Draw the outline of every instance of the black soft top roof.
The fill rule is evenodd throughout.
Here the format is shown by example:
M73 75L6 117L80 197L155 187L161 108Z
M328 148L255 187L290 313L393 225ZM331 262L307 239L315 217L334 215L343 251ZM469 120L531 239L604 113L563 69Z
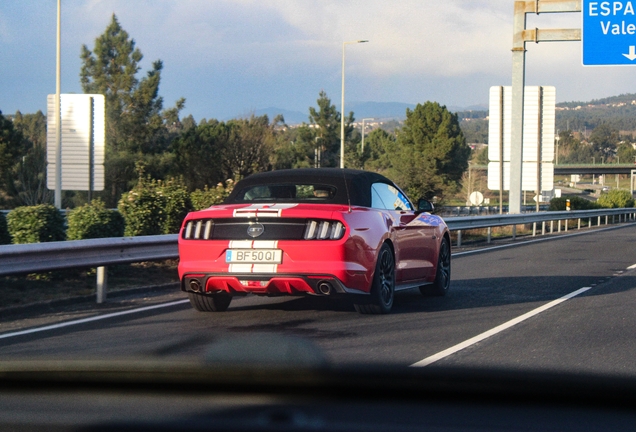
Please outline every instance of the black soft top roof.
M331 168L304 168L302 169L289 169L265 172L252 175L238 182L232 192L224 202L229 203L238 203L237 197L244 188L256 185L275 184L318 184L334 186L337 190L334 196L328 203L371 207L371 184L379 182L394 185L389 179L379 174L362 170Z

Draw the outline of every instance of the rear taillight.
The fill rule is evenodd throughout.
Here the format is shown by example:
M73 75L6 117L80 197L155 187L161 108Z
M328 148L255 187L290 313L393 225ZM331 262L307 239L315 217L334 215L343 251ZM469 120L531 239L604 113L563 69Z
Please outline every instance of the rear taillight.
M345 228L342 222L337 221L315 220L307 220L306 226L303 238L307 240L337 240L342 238L345 232Z
M211 239L214 225L213 221L209 219L204 219L200 220L191 220L186 223L185 228L182 238L190 240L195 239L199 240L200 239L207 240Z

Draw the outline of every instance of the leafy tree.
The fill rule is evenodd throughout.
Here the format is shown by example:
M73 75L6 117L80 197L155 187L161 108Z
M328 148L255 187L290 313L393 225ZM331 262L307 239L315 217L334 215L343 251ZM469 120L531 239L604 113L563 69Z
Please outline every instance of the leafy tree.
M396 140L395 135L389 133L382 129L379 128L372 131L365 139L365 148L363 156L364 169L382 173L386 172L391 166L391 162L389 155L393 154L396 150Z
M273 129L266 114L259 117L252 116L248 119L233 120L228 123L230 134L228 144L224 146L222 156L225 179L232 178L243 178L255 172L267 170L270 166L270 158L275 142Z
M625 163L630 163L635 162L636 151L630 142L623 142L618 145L616 152L616 156L617 155L620 162Z
M12 170L15 165L24 151L24 139L22 133L15 128L12 121L4 117L0 110L0 184L5 193L12 182ZM6 200L6 196L3 198Z
M16 199L18 204L30 206L53 202L53 191L47 190L46 179L46 118L41 111L31 114L22 114L19 110L14 117L14 124L16 129L21 132L25 140L23 145L24 151L21 159L13 168L13 180L10 186L10 192Z
M406 113L407 117L402 128L397 135L397 147L395 155L389 155L391 162L390 174L397 182L405 187L407 193L413 197L442 198L446 195L457 190L463 173L467 169L471 151L459 126L457 115L448 111L446 107L434 102L427 102L423 104L418 104L414 110L407 109Z
M106 101L106 186L107 190L106 203L111 206L134 179L134 162L144 155L165 153L173 133L179 129L178 114L185 104L185 99L180 99L173 108L162 113L163 101L158 92L163 65L160 59L153 62L151 70L141 79L137 78L143 56L140 50L135 47L135 42L121 26L113 13L111 20L104 33L96 39L94 48L91 52L86 45L82 46L81 56L82 64L80 76L84 93L104 94Z
M315 165L317 153L315 151L319 145L316 138L314 131L305 124L301 126L291 129L287 129L282 132L275 135L275 142L271 162L272 168L278 170L278 169L301 168L312 167Z
M606 123L602 123L594 129L589 139L593 149L596 154L607 159L613 155L620 140L619 131L611 127Z
M223 170L223 151L229 141L230 135L230 128L224 123L213 120L207 121L203 120L200 124L187 130L179 137L172 142L172 151L174 155L174 175L181 175L185 184L189 190L202 189L207 185L214 184L226 180Z

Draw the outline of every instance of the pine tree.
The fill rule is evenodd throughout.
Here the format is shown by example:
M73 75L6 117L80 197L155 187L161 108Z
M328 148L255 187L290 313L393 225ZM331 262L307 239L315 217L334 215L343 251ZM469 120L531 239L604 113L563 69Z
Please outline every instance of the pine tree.
M159 87L163 65L160 59L152 63L152 67L142 79L137 78L137 73L141 70L140 63L143 58L141 51L135 47L135 42L121 26L113 13L110 23L103 34L96 39L93 51L83 44L81 54L82 63L80 78L84 93L104 94L106 102L106 184L108 195L104 197L108 207L117 202L121 193L129 188L130 182L135 180L134 162L148 155L160 155L167 150L170 139L175 137L166 127L164 121L168 121L172 127L178 120L178 112L184 107L185 99L177 101L176 106L162 114L163 100L159 95Z
M341 114L332 103L325 92L321 91L317 100L318 109L311 107L309 109L309 119L311 124L316 126L315 133L315 143L320 147L322 155L321 160L321 166L339 166L340 148ZM353 130L352 124L354 120L353 112L351 112L345 119L345 141L349 138Z
M406 118L404 125L397 135L397 153L393 156L389 155L392 167L390 171L394 180L405 187L411 198L416 199L420 197L432 198L436 196L440 198L447 194L456 191L463 173L467 169L471 151L460 128L457 115L448 111L446 107L434 102L427 102L423 104L418 104L414 110L407 109Z

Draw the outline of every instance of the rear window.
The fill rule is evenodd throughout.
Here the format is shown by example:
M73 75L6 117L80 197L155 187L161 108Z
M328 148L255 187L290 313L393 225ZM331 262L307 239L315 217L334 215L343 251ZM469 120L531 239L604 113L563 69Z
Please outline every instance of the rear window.
M298 184L287 183L283 184L264 184L248 186L239 191L233 202L327 202L332 200L336 193L336 187L331 185L317 184Z

